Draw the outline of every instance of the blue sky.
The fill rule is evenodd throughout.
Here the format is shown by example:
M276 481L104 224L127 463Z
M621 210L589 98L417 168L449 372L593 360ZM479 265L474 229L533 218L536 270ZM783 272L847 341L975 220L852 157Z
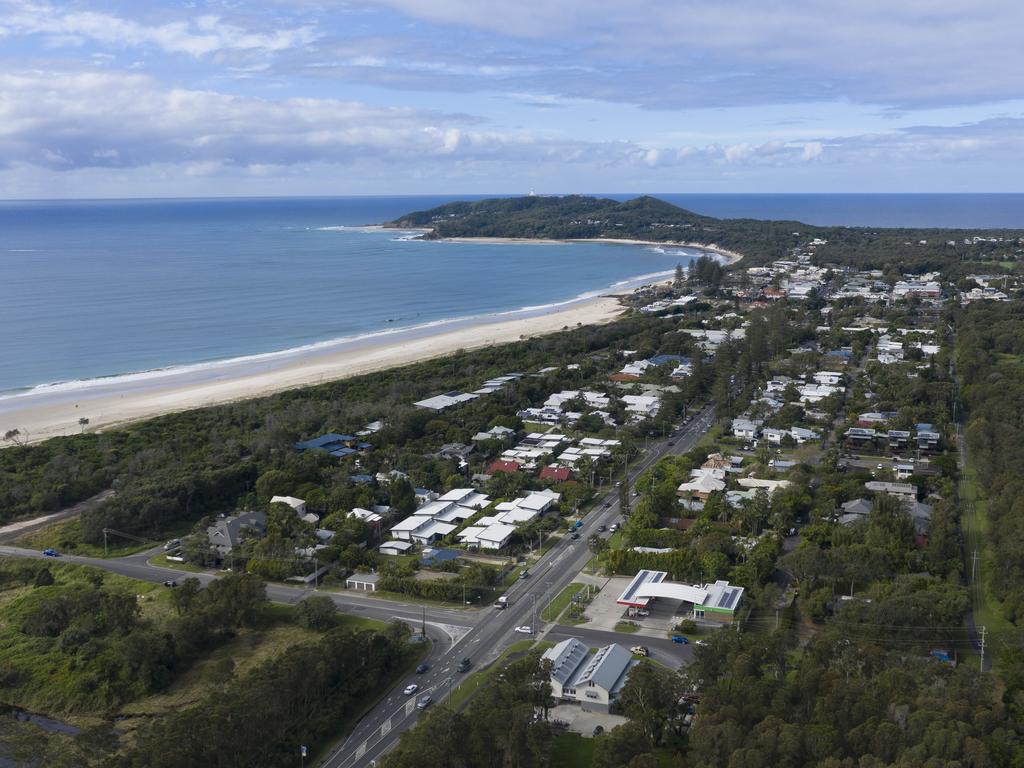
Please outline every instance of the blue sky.
M147 0L61 2L0 0L0 198L236 195L575 192L1024 192L1024 47L1019 38L1024 9L1018 0L855 0L717 0L561 0L378 0L374 2Z

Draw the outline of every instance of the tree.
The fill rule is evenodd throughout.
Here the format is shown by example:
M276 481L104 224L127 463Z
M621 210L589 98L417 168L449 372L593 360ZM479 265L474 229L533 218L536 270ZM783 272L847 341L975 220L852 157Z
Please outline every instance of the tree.
M45 567L37 572L34 582L34 587L40 587L53 585L55 580L48 568Z
M194 577L188 577L182 581L180 585L171 592L171 602L179 616L188 613L201 589L201 585L198 579Z
M334 603L329 597L316 595L308 597L299 602L296 607L296 616L299 624L304 627L315 630L324 630L333 626L336 622L336 609Z
M619 701L625 714L641 727L651 747L661 746L665 738L665 729L670 722L678 719L680 715L679 702L684 691L682 680L675 672L647 661L643 661L630 671L628 678L621 692Z
M588 537L587 543L589 548L595 555L599 555L608 549L608 540L596 534L593 534Z

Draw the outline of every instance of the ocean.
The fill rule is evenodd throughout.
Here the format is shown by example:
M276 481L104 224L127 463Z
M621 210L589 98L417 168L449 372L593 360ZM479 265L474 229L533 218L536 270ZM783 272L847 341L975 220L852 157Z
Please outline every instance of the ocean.
M0 202L0 398L36 389L73 389L103 378L186 367L214 371L226 361L297 354L336 339L366 338L412 327L427 328L462 318L543 311L578 298L633 287L689 261L696 253L678 249L581 243L535 245L422 242L407 234L364 227L466 196L410 197ZM707 215L794 219L813 224L890 226L1024 227L1024 195L664 195L660 197Z

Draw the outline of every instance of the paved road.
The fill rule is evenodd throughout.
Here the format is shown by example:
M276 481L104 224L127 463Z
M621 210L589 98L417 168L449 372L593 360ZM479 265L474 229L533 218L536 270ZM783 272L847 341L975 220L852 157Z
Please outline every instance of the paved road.
M436 707L448 693L450 688L458 684L459 673L453 670L461 658L470 658L475 669L493 662L511 643L528 636L515 632L515 627L529 625L539 631L538 617L545 604L572 581L593 556L586 544L587 536L599 526L609 524L620 517L618 487L612 487L587 517L578 541L564 537L529 569L530 577L521 580L506 592L512 604L505 610L483 609L474 625L422 679L421 685L430 690ZM418 712L413 705L401 702L401 691L396 688L383 703L366 715L348 739L330 754L322 768L364 768L372 765L397 742L402 732L415 724ZM640 474L664 456L689 452L714 422L714 407L709 405L667 439L654 444L630 469L627 483L631 487ZM693 658L685 647L676 646L674 658L656 639L644 638L644 645L655 645L659 660L678 658L676 666ZM597 633L592 630L586 634L599 634L603 645L614 641L623 642L624 636L613 633ZM557 638L562 640L570 630L559 627Z
M515 627L529 625L540 632L539 611L572 580L593 557L586 544L587 536L599 526L609 524L620 517L618 487L612 487L589 515L577 541L564 536L529 569L530 577L522 579L506 592L511 604L506 610L487 608L471 610L448 609L352 594L316 591L311 588L269 584L266 591L271 601L292 604L313 593L329 596L341 612L387 621L398 618L416 627L425 616L433 646L428 657L429 671L413 680L404 680L361 720L346 741L330 753L323 768L361 768L374 764L417 719L415 701L428 692L437 706L461 677L454 669L462 658L470 658L475 669L493 662L511 643L527 636L515 632ZM707 406L666 439L653 444L629 470L626 487L631 487L642 472L666 455L686 453L693 448L714 422L714 406ZM66 555L60 561L88 565L137 579L157 583L185 578L181 571L153 565L146 561L163 549L158 548L122 558L105 559ZM660 639L644 638L643 643L654 650L655 658L677 666L692 659L692 650L684 646L664 647ZM0 545L0 556L46 559L40 552ZM623 641L623 636L613 633L581 629L579 637L594 636L595 642ZM405 697L400 690L413 681L421 688L413 697ZM205 585L219 576L213 573L191 573ZM569 628L554 628L550 633L562 640Z

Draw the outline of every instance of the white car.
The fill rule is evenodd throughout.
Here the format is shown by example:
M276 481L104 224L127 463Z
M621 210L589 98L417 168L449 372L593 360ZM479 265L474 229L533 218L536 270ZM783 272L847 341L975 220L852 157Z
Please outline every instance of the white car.
M418 690L418 684L409 684L404 690L404 695L409 696L414 695Z
M517 633L529 634L533 634L533 630L531 626L527 625L515 627L514 631Z

